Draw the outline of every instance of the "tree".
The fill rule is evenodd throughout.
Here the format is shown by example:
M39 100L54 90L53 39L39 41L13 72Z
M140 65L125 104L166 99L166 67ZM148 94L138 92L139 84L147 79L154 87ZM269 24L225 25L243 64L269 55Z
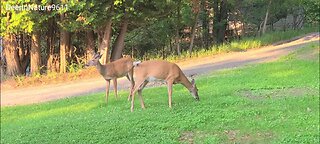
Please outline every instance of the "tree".
M22 74L21 66L20 65L19 60L18 49L16 48L17 46L16 39L14 34L6 34L3 38L4 45L3 45L5 60L6 58L6 74L10 76L18 75Z
M319 24L320 20L320 12L319 14L320 8L320 2L317 0L303 0L303 8L305 12L306 16L306 18L309 22L314 23L315 23Z
M66 51L70 49L70 32L68 32L65 28L61 27L60 30L60 73L65 73L66 71L67 62L66 61L66 53L67 55ZM63 22L65 20L66 14L64 13L63 12L60 16L60 20Z
M180 46L181 40L180 36L179 32L180 34L181 24L181 0L178 0L177 5L177 13L176 24L176 28L175 41L177 53L179 55L181 55L181 50Z
M262 30L262 34L264 34L266 30L266 27L268 19L269 11L272 1L273 0L269 0L268 6L264 20Z
M125 11L125 7L124 10L124 14L121 26L120 31L115 41L114 47L113 47L111 55L111 61L117 60L117 59L121 58L122 52L124 48L124 43L126 32L127 34L128 20L127 15Z
M111 1L109 8L108 14L109 13L108 17L105 23L105 26L103 34L99 36L102 37L101 41L98 43L100 43L99 48L99 52L100 50L103 54L102 59L101 57L102 64L105 64L109 62L109 53L111 41L112 25L113 18L114 6L114 1Z
M31 74L38 73L40 72L41 58L40 40L40 36L39 32L33 32L32 36L31 49L30 55L31 53L30 60L30 72Z
M92 30L86 30L86 42L85 55L86 61L90 61L88 60L92 59L94 51L94 31Z
M227 0L214 0L214 4L213 2L214 8L214 19L213 24L214 22L214 28L213 26L215 33L214 31L214 36L215 40L218 44L223 43L225 40L225 33L227 25L228 9L227 5Z
M201 8L200 12L200 16L199 16L202 23L202 35L201 33L202 37L201 36L202 40L202 47L207 48L209 45L210 37L209 33L209 29L210 23L209 24L210 18L209 19L210 11L210 2L207 0L201 0L201 3L200 8Z
M49 17L47 21L46 20L45 25L47 25L46 36L46 65L47 71L57 71L55 64L54 58L55 50L56 52L55 42L57 38L56 39L56 35L58 27L56 23L56 17L54 16L50 17ZM51 12L47 13L50 15Z
M28 53L29 50L24 48L23 45L24 43L23 34L30 33L32 32L33 27L34 23L31 19L29 11L22 11L21 8L17 10L10 6L18 5L16 1L9 0L11 1L1 1L1 28L1 32L0 34L2 38L3 36L3 49L7 65L6 74L10 76L24 74L28 61L29 56ZM20 43L18 43L18 40L20 40ZM24 53L24 50L26 50L26 53ZM24 4L23 1L22 4ZM19 53L20 50L20 55Z
M191 55L193 46L195 34L196 29L197 25L198 18L200 13L200 1L198 0L193 0L192 2L193 12L195 15L194 21L193 24L194 22L192 29L190 41L189 51L190 57Z

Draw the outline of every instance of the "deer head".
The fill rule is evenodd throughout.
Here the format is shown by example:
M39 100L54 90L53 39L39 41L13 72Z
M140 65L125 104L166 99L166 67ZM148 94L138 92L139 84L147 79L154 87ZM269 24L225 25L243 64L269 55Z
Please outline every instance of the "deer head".
M190 92L195 99L198 100L199 100L198 91L197 87L195 83L195 81L196 80L192 79L191 83L192 85L192 89L191 87Z
M85 66L86 67L92 66L96 66L98 64L99 60L102 56L103 55L98 52L99 53L95 54L91 60L89 60Z

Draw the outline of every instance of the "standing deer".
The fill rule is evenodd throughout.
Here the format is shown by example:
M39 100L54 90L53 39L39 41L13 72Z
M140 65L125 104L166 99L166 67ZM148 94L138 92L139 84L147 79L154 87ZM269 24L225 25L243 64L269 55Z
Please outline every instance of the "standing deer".
M141 106L143 109L145 108L144 103L142 96L142 92L143 88L147 85L148 82L161 80L159 81L164 81L167 83L168 93L169 106L171 109L172 105L171 106L172 98L172 88L173 84L181 83L183 85L189 90L193 97L197 100L199 100L198 91L194 79L190 82L181 70L176 64L165 61L155 60L149 60L151 61L146 61L138 64L134 69L134 73L135 85L131 95L132 96L131 107L131 111L133 111L134 107L134 97L137 90L140 100Z
M122 58L112 62L102 65L99 60L102 56L100 53L98 53L94 55L93 59L89 61L86 65L86 67L91 66L96 66L96 67L99 72L103 77L106 81L106 104L108 101L109 92L110 80L112 79L114 83L115 96L117 99L117 84L116 79L122 77L126 76L129 81L130 81L131 85L130 89L130 93L131 94L134 86L133 72L133 68L135 64L140 62L135 62L129 57ZM131 96L130 94L129 97L128 98L129 100Z

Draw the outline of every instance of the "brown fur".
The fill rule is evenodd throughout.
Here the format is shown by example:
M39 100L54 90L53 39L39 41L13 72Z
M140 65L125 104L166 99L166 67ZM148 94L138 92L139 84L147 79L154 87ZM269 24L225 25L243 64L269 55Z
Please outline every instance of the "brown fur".
M171 109L172 89L172 85L178 83L180 83L186 87L194 96L197 100L199 99L196 86L195 87L194 79L191 83L181 70L176 64L170 62L158 60L149 60L151 61L146 61L141 63L137 66L134 69L134 73L135 85L131 95L132 95L132 98L131 111L133 111L134 105L134 95L137 90L139 95L141 106L143 109L144 107L144 103L142 97L142 91L143 89L147 84L150 80L155 78L167 82L168 90L169 102L169 106Z

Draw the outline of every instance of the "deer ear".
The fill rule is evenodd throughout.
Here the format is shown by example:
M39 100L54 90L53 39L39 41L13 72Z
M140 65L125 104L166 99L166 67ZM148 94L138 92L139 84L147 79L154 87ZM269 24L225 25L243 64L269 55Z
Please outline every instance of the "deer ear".
M100 53L98 51L97 53L93 53L95 59Z
M102 56L103 55L99 53L98 58L100 59Z
M194 87L195 85L195 80L193 79L192 78L191 83Z
M101 52L97 52L94 56L94 59L99 59L103 56L99 53Z

